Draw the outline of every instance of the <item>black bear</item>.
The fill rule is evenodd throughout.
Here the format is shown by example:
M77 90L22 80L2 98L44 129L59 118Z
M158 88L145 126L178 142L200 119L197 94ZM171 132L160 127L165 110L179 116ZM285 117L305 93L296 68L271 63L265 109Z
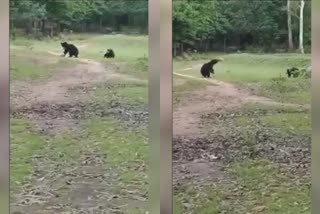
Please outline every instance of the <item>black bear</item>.
M298 77L300 72L299 73L299 69L295 67L291 67L293 68L287 69L287 74L289 78L292 76L294 78Z
M67 43L68 42L62 42L61 45L64 49L64 51L63 56L64 56L68 53L69 53L69 57L72 57L73 56L77 58L79 53L78 49L75 45Z
M108 49L106 53L104 54L104 58L114 58L115 56L114 51L112 49Z
M208 78L210 78L210 73L214 74L214 71L213 66L220 61L222 61L222 59L214 59L212 60L207 63L203 64L200 71L203 77Z

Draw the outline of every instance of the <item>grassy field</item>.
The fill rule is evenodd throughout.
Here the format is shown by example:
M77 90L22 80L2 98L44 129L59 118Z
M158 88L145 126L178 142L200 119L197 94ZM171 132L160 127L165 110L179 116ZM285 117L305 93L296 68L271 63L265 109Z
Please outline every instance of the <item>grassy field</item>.
M258 82L267 81L273 78L282 77L286 77L286 69L293 66L302 67L310 65L311 61L311 55L289 54L248 54L244 53L240 54L224 54L214 53L212 54L203 55L196 57L194 61L192 57L190 60L175 59L174 64L174 70L178 72L182 69L199 65L199 66L191 70L183 72L187 74L196 76L201 77L200 71L199 67L204 63L208 61L212 58L221 57L225 60L215 65L215 78L226 81L235 82Z
M197 55L188 60L176 59L173 67L175 72L189 75L197 77L201 77L200 70L201 65L209 60L210 58L221 57L225 60L215 65L215 73L214 78L220 80L237 84L244 87L248 88L258 95L269 97L277 101L303 104L307 104L311 102L311 94L310 96L311 84L310 79L294 79L280 78L282 77L286 77L286 69L294 66L302 68L311 65L311 56L307 54L306 55L294 54L248 54L244 53L240 54L226 54L212 53L214 54L201 55ZM189 70L183 70L187 68L193 68Z
M223 137L225 143L229 145L222 154L234 160L224 166L224 178L219 183L208 178L207 182L191 181L175 192L174 214L186 213L209 214L227 213L238 214L246 213L277 214L285 213L292 214L305 214L310 213L311 206L310 195L310 174L298 172L297 165L306 163L310 163L310 153L306 153L303 159L296 158L290 151L297 149L310 151L310 143L311 123L310 110L292 106L279 106L253 103L249 103L232 112L222 113L210 120L208 115L204 120L209 126L208 133L219 133L211 137ZM270 98L275 101L286 103L311 105L311 97L310 93L311 83L310 79L286 79L286 69L293 66L302 67L310 65L310 55L290 54L229 54L213 53L194 55L187 59L178 58L174 60L174 72L201 78L200 69L202 64L215 57L223 57L225 61L218 63L215 67L215 74L212 78L233 84L256 95ZM210 83L203 81L174 76L174 99L177 106L185 97L192 96L193 91L204 91ZM269 145L281 148L269 154L259 154L258 151L268 151ZM283 163L277 157L287 156L293 163ZM248 150L257 156L251 158L246 155ZM240 133L236 135L239 139L235 141L233 133ZM212 94L212 103L214 103L215 94ZM258 133L262 136L261 140L257 137ZM212 143L220 141L212 139ZM187 101L182 103L187 106Z
M114 194L119 196L120 201L116 201L112 207L116 207L130 202L131 192L136 192L140 195L144 195L147 191L147 131L146 126L132 125L134 120L143 120L139 117L139 112L146 113L147 97L147 82L133 82L124 78L86 86L90 93L81 96L81 91L74 89L82 101L78 104L71 101L66 111L81 106L81 110L73 116L87 115L78 119L79 128L75 131L66 129L57 133L51 133L50 129L39 131L36 127L37 122L31 119L33 115L15 114L11 115L11 188L12 206L16 208L17 195L22 194L26 185L34 184L35 188L49 188L40 182L52 182L44 178L50 175L53 182L56 178L57 185L62 182L60 176L65 173L81 167L88 156L102 162L102 166L91 166L97 175L91 182L105 182L105 190L98 190L106 196ZM119 66L118 74L126 74L139 79L147 79L148 75L147 68L147 36L137 36L113 35L115 36L82 34L69 36L64 40L79 45L80 58L87 58L106 65L113 63ZM65 69L72 69L83 62L54 55L49 52L63 53L60 45L61 39L43 39L42 41L23 38L18 38L11 42L11 84L15 86L16 80L21 84L34 82L38 84L49 82L51 78L64 73ZM141 199L136 199L132 201L141 201L140 205L129 205L123 209L128 213L142 213L145 208L145 202ZM116 59L103 59L104 51L109 48L114 48ZM113 108L128 112L129 117L119 113L112 114L106 112ZM106 177L103 181L96 181L102 172ZM43 111L50 113L50 109L44 107ZM35 183L35 179L40 179L39 184ZM36 213L42 210L31 210ZM50 184L53 189L56 184ZM89 187L95 184L88 184Z
M107 49L114 49L116 57L115 59L121 61L134 61L140 58L148 57L148 45L146 36L139 36L117 35L107 35L85 34L76 34L74 35L68 35L63 38L52 39L34 40L28 39L21 37L16 38L15 40L11 42L11 50L20 49L24 49L26 48L30 50L36 51L40 53L50 51L57 52L62 54L63 52L60 42L65 41L74 44L78 46L79 52L79 56L83 58L93 58L99 60L104 60L103 56Z

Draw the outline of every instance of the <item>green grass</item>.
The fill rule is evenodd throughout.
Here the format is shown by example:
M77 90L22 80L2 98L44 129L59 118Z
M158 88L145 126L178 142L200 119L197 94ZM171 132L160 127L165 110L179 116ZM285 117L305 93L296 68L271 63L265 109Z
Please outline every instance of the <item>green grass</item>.
M134 132L130 132L121 126L118 122L108 119L93 118L92 120L88 121L87 126L87 134L86 145L95 142L101 142L100 146L103 151L107 151L108 155L108 160L118 166L124 165L127 166L133 163L144 163L147 159L147 151L146 136L140 133Z
M30 131L31 125L30 121L26 119L21 119L11 118L11 130L10 137L11 135L10 146L10 160L11 158L10 167L10 175L11 173L10 182L11 190L15 191L17 187L24 182L27 177L32 173L33 167L32 156L37 153L41 151L45 145L44 141L39 135L35 134Z
M310 213L311 206L310 201L310 190L307 182L295 183L288 174L279 171L277 167L270 162L265 160L250 160L250 161L239 163L232 165L230 171L236 177L236 182L234 186L225 187L220 184L214 185L207 184L195 189L191 186L179 193L175 193L174 202L174 214L190 213L199 214L209 214L228 213L239 214L248 213L271 214L305 214Z
M33 50L28 50L26 49L20 50L12 49L10 55L10 76L11 80L26 80L45 79L51 76L56 72L58 72L63 69L68 68L75 65L77 63L72 60L68 60L64 58L53 56L46 53L40 53Z
M126 213L129 214L145 214L145 211L141 209L137 208L129 208L129 210L126 210Z
M27 181L33 170L34 162L33 156L46 154L46 157L55 162L55 161L60 162L60 161L71 162L79 157L79 153L80 149L77 143L79 139L75 136L73 136L69 133L60 133L59 135L51 136L37 133L32 130L32 124L29 120L22 118L11 118L11 142L10 146L11 156L10 154L11 161L10 165L11 183L11 189L14 191L26 181Z
M180 193L175 193L174 197L173 212L175 214L182 214L186 213L199 214L218 214L222 211L220 203L221 201L220 195L218 192L213 186L209 186L205 187L207 188L195 189L191 186L186 189Z
M146 105L147 103L148 93L147 89L148 90L145 84L136 85L138 84L134 85L127 85L127 87L120 88L117 90L117 94L120 98L121 99L125 99L126 101L126 103L136 105Z
M267 161L259 160L261 161L250 161L246 163L237 164L234 169L235 174L238 176L241 187L250 200L246 200L245 203L248 211L251 211L258 207L265 208L258 213L267 214L305 214L310 213L311 206L310 205L310 198L308 184L299 184L301 185L294 184L290 178L282 173L271 163Z
M273 78L282 76L283 78L286 74L286 68L293 66L298 66L298 67L307 65L311 63L311 55L289 54L224 54L214 53L207 55L206 59L188 61L182 60L174 60L174 70L181 73L182 72L186 74L201 77L200 70L201 65L206 62L215 57L223 57L225 60L215 65L215 78L226 81L235 82L256 82L267 81ZM178 71L185 68L195 66L192 70L184 71Z
M247 116L241 116L237 118L236 121L235 120L237 126L244 127L250 126L252 123L252 118L251 118Z
M11 42L11 49L31 49L35 51L44 52L49 51L61 53L63 52L60 43L62 41L66 41L75 44L79 49L79 57L85 58L89 58L102 60L110 62L114 59L104 59L103 56L106 50L110 48L114 50L116 56L115 60L126 61L134 60L148 56L148 36L126 35L112 35L90 34L75 34L71 36L68 36L64 39L47 39L39 40L29 39L22 37L16 39Z
M109 88L111 83L106 83L100 84L96 89L93 97L90 97L91 102L97 103L98 104L102 106L107 105L112 101L114 102L118 102L126 106L129 105L145 107L147 105L148 97L148 92L147 85L144 83L128 83L130 82L124 83L123 82L119 85L115 85L112 89Z
M241 115L235 119L236 124L241 128L254 126L258 121L264 125L268 127L278 128L285 132L292 131L298 132L302 134L305 133L310 133L311 129L311 120L310 111L297 108L292 106L290 107L286 106L282 106L257 104L248 104L242 107L242 111L256 111L258 110L266 113L261 114L245 115Z
M179 200L178 196L175 196L174 194L173 201L173 214L182 214L183 212L183 208L180 201Z
M140 79L148 79L148 64L147 60L148 54L148 36L114 35L88 34L74 34L72 35L68 35L65 40L78 46L80 53L79 57L94 59L107 64L114 62L126 62L128 66L122 66L118 72L131 75ZM62 40L57 38L51 39L44 39L40 40L30 39L23 37L19 37L10 43L11 52L11 79L14 80L36 79L49 77L52 73L68 65L73 66L77 61L64 58L59 56L51 55L48 51L62 54L62 49L60 43ZM104 52L111 47L115 51L116 57L115 59L107 59L103 58Z
M124 74L134 77L141 80L148 80L149 73L148 70L148 59L147 57L143 57L141 58L137 58L133 60L132 59L128 61L127 59L128 64L121 66L118 72ZM107 65L109 62L110 61L105 61L103 62Z
M205 88L208 84L209 83L199 80L192 80L185 78L180 78L184 80L183 84L174 86L174 92L179 93L191 92L197 90Z
M205 89L206 86L208 86L208 83L204 81L191 79L186 78L182 77L183 78L179 77L174 80L178 81L178 80L182 81L182 84L173 85L173 96L174 104L178 104L180 101L182 99L188 94L193 92L197 90Z
M225 60L215 65L215 79L231 82L252 89L255 94L268 97L278 101L284 102L304 104L309 104L311 101L310 90L311 92L311 83L309 79L303 79L299 78L295 79L286 79L286 69L293 66L301 67L308 66L311 62L311 56L308 54L304 55L298 54L228 54L211 53L213 54L202 55L194 60L174 60L174 71L177 72L197 77L201 77L200 70L201 65L206 62L215 57L223 57ZM186 68L191 68L193 69L182 71ZM181 77L174 76L174 78L179 78Z
M252 87L255 92L259 95L268 97L272 98L277 101L290 103L305 104L311 104L311 80L309 79L274 79L263 84L259 87L255 87L255 86Z
M309 131L311 131L311 117L309 113L275 113L275 114L263 116L261 117L261 121L265 124L269 126L279 128L285 131L292 130L304 132Z
M147 139L144 132L130 132L119 123L111 119L105 118L93 118L83 123L81 134L67 133L61 133L58 135L41 135L31 131L31 125L26 119L12 119L11 124L11 190L16 191L30 176L33 170L34 163L32 157L35 155L43 155L53 163L61 163L61 167L65 168L80 162L80 158L81 152L90 147L107 154L107 159L108 167L112 166L118 172L120 180L117 185L128 185L133 184L142 191L147 191L147 178L145 172L136 169L147 162L147 158L148 148L146 143Z
M306 109L300 109L295 106L276 105L271 104L257 103L246 103L242 106L242 110L245 111L253 111L258 109L259 110L267 111L280 112L296 112L298 111L303 112L307 112L310 110Z

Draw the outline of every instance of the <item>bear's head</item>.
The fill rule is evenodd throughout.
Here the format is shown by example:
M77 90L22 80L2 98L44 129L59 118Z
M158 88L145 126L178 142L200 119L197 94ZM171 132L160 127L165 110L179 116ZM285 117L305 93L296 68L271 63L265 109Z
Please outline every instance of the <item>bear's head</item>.
M68 44L67 42L63 42L62 41L61 46L65 48Z

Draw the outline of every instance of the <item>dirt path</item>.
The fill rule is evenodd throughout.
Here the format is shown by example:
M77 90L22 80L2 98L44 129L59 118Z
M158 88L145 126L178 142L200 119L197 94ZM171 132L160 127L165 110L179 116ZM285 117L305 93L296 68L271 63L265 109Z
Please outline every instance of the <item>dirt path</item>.
M51 153L52 145L44 148L42 155L32 157L34 168L31 177L31 183L24 185L16 194L12 195L11 208L12 212L17 211L17 213L32 214L81 213L123 213L121 209L127 207L140 207L144 206L145 197L135 193L136 189L117 189L118 181L118 174L105 161L106 154L100 150L99 145L79 145L79 158L69 162L65 162L62 158L58 158L59 154L54 154L56 161L51 160L44 154ZM21 112L24 115L32 119L36 126L51 132L54 136L58 136L61 130L63 131L72 130L79 123L79 119L70 117L70 112L77 116L80 112L77 108L79 100L87 96L79 91L74 92L73 89L78 88L94 87L96 84L106 82L107 80L124 81L141 81L132 77L117 73L118 65L114 64L103 65L99 62L87 59L69 59L72 60L78 60L80 62L73 67L58 72L49 79L40 81L16 81L11 83L11 111L13 114ZM59 55L56 52L50 54Z
M243 105L247 103L256 103L268 105L273 105L302 108L310 108L310 105L301 105L286 103L281 103L265 97L257 96L253 95L247 91L239 88L232 84L213 79L201 78L174 72L173 74L181 77L210 82L210 84L203 90L196 91L189 95L175 111L173 117L173 132L175 136L184 136L201 137L206 130L201 125L201 117L207 113L227 111L240 108ZM182 69L181 71L192 69L192 68Z
M116 72L120 67L115 64L104 65L99 62L93 60L80 58L76 59L72 58L69 60L77 60L81 62L74 67L60 71L47 81L33 81L29 82L21 81L12 82L11 93L11 106L13 110L24 107L36 104L43 103L54 104L76 102L78 97L69 97L70 93L69 92L70 89L82 86L83 87L107 81L113 79L118 79L128 81L142 81L127 75L120 74ZM49 52L50 54L59 55L59 53Z

